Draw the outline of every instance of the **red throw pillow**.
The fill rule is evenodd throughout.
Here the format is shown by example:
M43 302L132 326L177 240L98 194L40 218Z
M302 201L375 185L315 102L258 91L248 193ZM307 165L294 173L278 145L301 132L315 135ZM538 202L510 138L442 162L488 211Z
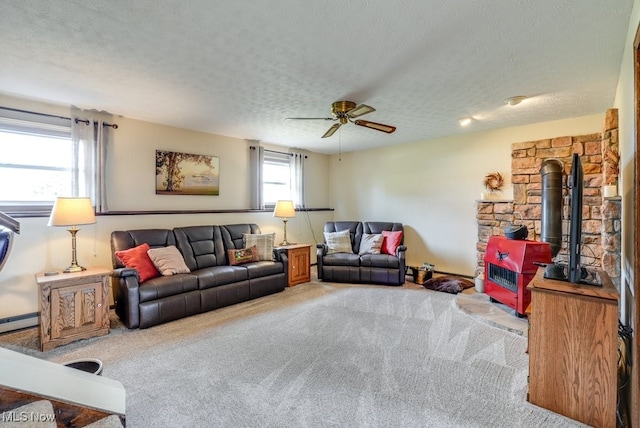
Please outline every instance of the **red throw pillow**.
M139 281L142 283L147 280L160 276L159 272L151 260L147 252L150 248L146 242L136 247L127 250L117 251L115 254L127 268L133 268L137 270L139 274Z
M403 231L381 231L384 238L381 250L381 253L384 254L396 255L396 251L399 245L401 244L403 236Z

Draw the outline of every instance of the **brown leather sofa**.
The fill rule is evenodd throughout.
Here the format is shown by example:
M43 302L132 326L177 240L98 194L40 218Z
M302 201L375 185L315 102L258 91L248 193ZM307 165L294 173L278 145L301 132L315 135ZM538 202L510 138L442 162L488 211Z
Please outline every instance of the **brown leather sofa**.
M226 250L243 248L243 234L259 234L261 229L255 224L190 226L171 229L145 229L111 232L111 243L114 284L114 300L116 313L128 328L144 328L282 291L287 284L288 262L286 252L274 251L274 261L259 261L230 267ZM126 268L116 255L116 251L131 249L146 242L152 248L176 246L182 255L187 266L191 272L153 278L140 283L137 269Z
M404 235L404 227L401 223L389 222L374 222L341 221L325 223L324 232L336 232L348 229L350 233L352 253L338 253L328 254L328 247L325 241L317 244L317 266L318 278L324 281L333 282L368 283L390 285L404 285L406 272L405 261L405 253L407 248L404 244L404 236L401 243L398 247L395 255L385 254L367 254L359 255L361 239L364 233L371 234L380 234L384 231L402 231Z

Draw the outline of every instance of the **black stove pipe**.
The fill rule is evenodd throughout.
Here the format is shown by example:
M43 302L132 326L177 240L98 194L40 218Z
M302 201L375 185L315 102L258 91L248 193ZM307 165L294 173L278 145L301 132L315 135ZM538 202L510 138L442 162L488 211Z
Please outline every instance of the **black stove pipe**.
M542 186L541 207L541 241L549 243L551 248L552 257L554 257L559 253L562 243L562 177L564 166L560 160L552 158L544 160L541 167Z

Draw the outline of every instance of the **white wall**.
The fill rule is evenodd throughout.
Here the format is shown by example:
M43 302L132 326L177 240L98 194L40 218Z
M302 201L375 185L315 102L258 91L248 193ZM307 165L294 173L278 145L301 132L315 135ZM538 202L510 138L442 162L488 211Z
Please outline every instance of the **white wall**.
M505 177L505 190L502 196L509 199L513 197L510 180L512 143L571 135L578 135L602 132L604 113L595 115L518 127L469 134L332 156L330 166L330 184L331 204L335 209L335 220L395 221L405 225L408 264L434 263L438 271L470 275L475 274L477 233L476 220L476 203L484 189L483 180L488 173L498 171Z
M194 210L215 210L248 209L249 169L247 141L181 129L115 116L113 121L120 126L114 133L113 146L109 148L108 195L109 206L112 211ZM63 228L47 227L48 217L34 218L19 218L22 233L16 235L10 256L0 274L0 319L38 311L37 292L34 275L39 272L64 269L71 261L71 235ZM96 224L83 226L77 236L78 262L85 266L95 265L112 266L109 240L112 230L156 227L161 228L199 224L257 223L264 232L276 232L277 243L282 240L283 223L268 212L252 213L190 214L166 215L98 215ZM219 196L176 196L155 194L155 149L162 149L219 156L221 173ZM329 208L328 171L329 156L308 152L306 178L307 208ZM313 244L322 237L323 224L333 218L333 211L300 213L286 224L288 241ZM43 113L69 116L69 108L0 94L0 105ZM284 147L270 146L271 149L287 151ZM312 251L312 262L315 262L315 247Z

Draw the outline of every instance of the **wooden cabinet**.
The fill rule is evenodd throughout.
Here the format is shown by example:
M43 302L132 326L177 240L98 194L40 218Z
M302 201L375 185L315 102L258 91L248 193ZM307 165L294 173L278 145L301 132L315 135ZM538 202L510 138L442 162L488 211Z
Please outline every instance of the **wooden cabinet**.
M543 279L543 268L539 270L529 286L531 293L531 313L529 319L529 386L528 399L531 403L595 427L616 427L617 377L618 293L605 272L599 272L603 286L576 285L563 281Z
M84 271L75 273L62 273L50 276L43 274L35 275L39 290L40 336L41 350L45 351L76 340L89 338L108 334L110 325L109 314L109 279L111 271L101 267L92 267Z
M288 286L292 286L306 282L310 282L310 251L311 245L303 244L299 244L295 245L291 245L280 247L279 248L286 250L289 262L288 281Z

